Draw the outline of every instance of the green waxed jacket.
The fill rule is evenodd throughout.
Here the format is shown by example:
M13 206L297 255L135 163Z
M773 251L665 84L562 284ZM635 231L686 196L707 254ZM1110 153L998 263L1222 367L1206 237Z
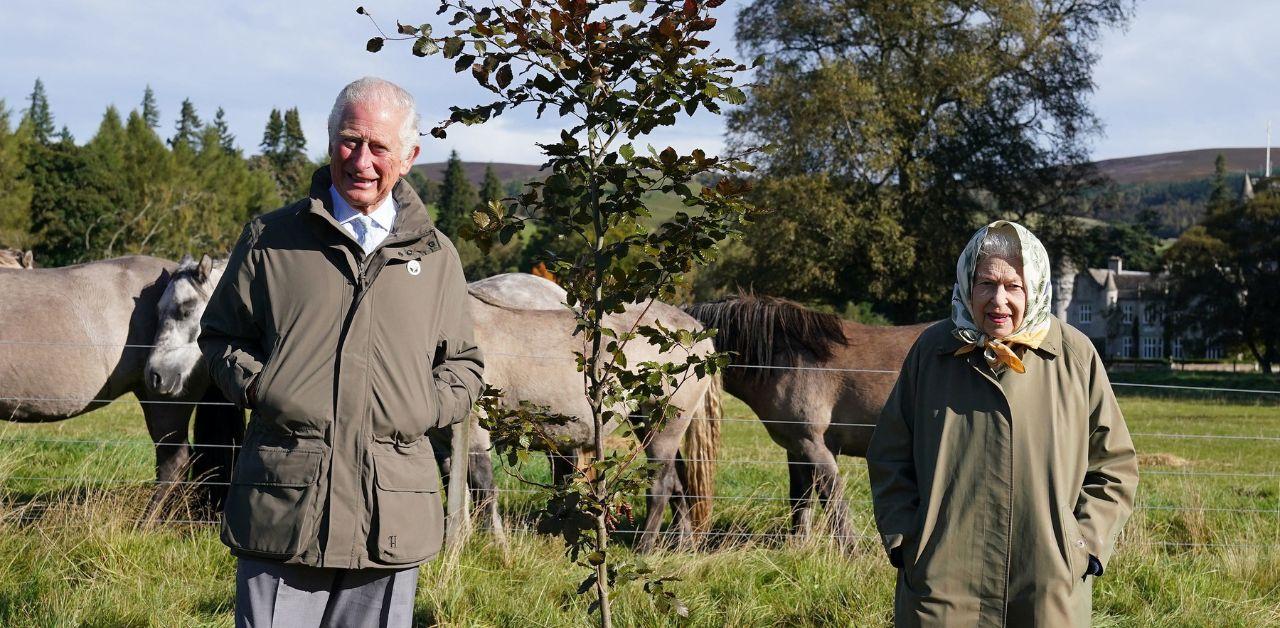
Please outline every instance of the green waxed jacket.
M900 548L902 561L895 599L895 621L897 626L1088 626L1090 622L1092 576L1085 577L1092 554L1105 566L1132 508L1139 474L1133 444L1098 354L1086 336L1055 318L1041 348L1024 351L1025 373L993 374L978 350L963 356L952 355L963 344L951 335L953 324L946 320L927 329L910 352L873 435L867 456L876 519L886 550Z
M328 166L315 172L308 198L252 220L241 235L201 320L200 346L214 381L224 394L252 410L244 444L236 463L225 508L222 539L238 555L312 566L343 568L405 568L432 558L441 548L443 522L439 475L426 431L463 421L480 390L483 359L474 341L464 277L456 250L434 227L422 202L407 183L400 180L392 191L398 214L385 241L368 256L333 217Z

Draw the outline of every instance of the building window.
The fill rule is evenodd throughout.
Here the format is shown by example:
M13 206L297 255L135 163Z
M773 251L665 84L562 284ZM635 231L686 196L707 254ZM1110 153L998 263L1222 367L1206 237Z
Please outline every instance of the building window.
M1091 323L1092 321L1092 309L1090 304L1081 304L1077 306L1077 322L1084 324Z
M1183 358L1183 343L1181 338L1174 338L1171 343L1171 357L1175 359L1179 359Z
M1121 338L1119 357L1126 358L1132 357L1133 349L1133 338L1127 335Z
M1157 359L1163 357L1161 337L1143 336L1141 346L1141 357L1144 359Z
M1153 325L1158 322L1159 314L1159 310L1157 306L1153 304L1147 304L1143 310L1143 323L1147 325Z
M1221 359L1223 356L1223 352L1221 347L1217 346L1208 346L1205 351L1205 358L1210 359Z
M1128 325L1132 324L1134 316L1133 304L1127 303L1122 305L1122 324Z

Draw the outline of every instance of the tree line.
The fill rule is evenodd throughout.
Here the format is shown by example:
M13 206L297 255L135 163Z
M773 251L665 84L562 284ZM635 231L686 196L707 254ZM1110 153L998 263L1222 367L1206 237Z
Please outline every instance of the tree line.
M0 100L0 245L34 250L38 264L58 266L129 254L145 254L174 258L190 253L225 251L251 216L274 209L305 190L314 165L308 156L297 108L271 111L258 154L246 156L229 130L223 108L218 108L211 120L202 121L193 102L185 99L171 133L163 131L154 93L148 85L138 106L124 115L113 105L107 107L93 137L80 145L64 125L59 130L42 81L38 78L19 117Z

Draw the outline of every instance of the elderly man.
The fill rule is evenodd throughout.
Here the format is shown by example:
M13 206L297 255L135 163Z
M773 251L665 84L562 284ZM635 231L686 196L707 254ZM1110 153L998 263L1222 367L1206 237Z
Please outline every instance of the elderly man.
M481 388L482 358L474 342L463 273L455 247L432 224L425 206L402 177L418 155L418 119L413 98L396 84L366 77L347 86L339 93L329 118L330 164L314 172L309 197L252 220L241 236L203 317L199 344L218 388L253 412L225 508L222 539L238 558L236 612L237 626L410 626L419 565L439 553L444 529L439 478L427 431L463 420Z

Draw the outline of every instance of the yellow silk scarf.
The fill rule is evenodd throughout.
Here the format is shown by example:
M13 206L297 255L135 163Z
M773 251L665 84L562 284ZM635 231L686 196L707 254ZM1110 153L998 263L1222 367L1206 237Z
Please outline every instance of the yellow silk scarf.
M999 339L992 338L983 334L976 340L958 349L953 355L960 356L981 348L984 357L993 371L998 371L1005 366L1020 374L1025 373L1025 367L1010 345L1022 344L1036 350L1048 334L1048 326Z

